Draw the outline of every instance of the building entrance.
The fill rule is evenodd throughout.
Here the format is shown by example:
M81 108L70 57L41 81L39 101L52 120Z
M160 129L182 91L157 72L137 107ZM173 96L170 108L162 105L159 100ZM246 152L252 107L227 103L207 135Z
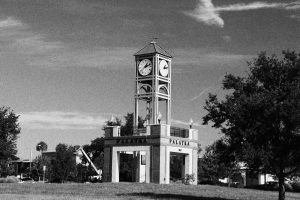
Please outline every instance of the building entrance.
M134 182L134 177L133 177L135 169L134 165L133 163L135 159L133 153L134 152L122 152L124 153L120 153L119 173L119 181L122 182Z
M183 154L171 152L170 155L170 183L182 183L183 178L184 180L185 172L185 154Z
M146 178L146 155L145 151L134 151L132 152L119 152L119 182L145 182Z

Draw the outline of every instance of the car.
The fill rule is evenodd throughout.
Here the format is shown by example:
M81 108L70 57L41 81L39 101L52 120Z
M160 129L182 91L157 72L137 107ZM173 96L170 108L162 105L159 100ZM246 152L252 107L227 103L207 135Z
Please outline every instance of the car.
M25 183L35 183L35 182L32 178L28 177L26 177L20 180L22 181L20 182Z

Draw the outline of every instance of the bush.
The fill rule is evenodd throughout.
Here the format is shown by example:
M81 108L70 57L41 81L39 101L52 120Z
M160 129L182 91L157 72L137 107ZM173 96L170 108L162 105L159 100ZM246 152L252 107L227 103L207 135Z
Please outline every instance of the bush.
M7 179L5 178L0 178L0 183L7 183Z
M9 176L6 178L0 178L0 183L15 183L19 182L19 179L17 177L13 176Z
M185 177L184 182L187 186L188 185L192 184L195 180L195 175L193 174L186 174Z
M228 184L227 183L223 183L216 180L202 180L197 182L199 183L197 184L206 185L215 185L224 186L228 186Z
M285 186L285 190L288 191L294 191L294 190L293 186L289 183L285 183L284 186Z
M278 182L268 182L267 184L261 185L246 186L246 188L253 189L261 190L270 191L277 191L279 187L279 186ZM295 191L294 190L294 189L292 185L288 183L284 183L285 190L289 192Z
M294 191L296 192L300 192L300 182L295 182L291 184L293 188Z

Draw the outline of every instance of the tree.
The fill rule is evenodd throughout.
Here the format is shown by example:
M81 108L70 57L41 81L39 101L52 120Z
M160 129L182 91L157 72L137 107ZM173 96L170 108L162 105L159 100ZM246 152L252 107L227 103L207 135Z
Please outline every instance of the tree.
M18 121L19 116L16 115L10 108L6 107L1 107L0 110L0 176L8 175L7 174L9 170L10 172L9 165L10 161L13 160L17 159L16 155L17 153L16 142L21 129L20 129Z
M44 172L43 169L44 166L46 166L46 175L45 179L47 176L49 180L51 174L52 175L53 175L51 161L50 159L44 156L40 155L39 154L32 162L32 170L31 177L35 180L40 180L40 177L42 177Z
M201 160L200 166L201 170L201 176L203 177L199 177L205 182L216 184L220 178L228 178L228 185L229 187L231 183L231 179L235 176L234 175L238 173L239 169L238 162L235 157L233 153L229 151L229 147L224 138L221 138L210 145L206 147L205 152L202 159Z
M268 56L262 52L254 61L249 63L250 68L246 77L235 76L231 74L227 74L223 82L223 89L229 91L224 100L219 101L216 95L209 94L209 97L204 108L209 112L203 118L203 124L207 124L212 121L212 127L220 129L227 139L230 146L231 150L237 154L240 160L245 162L248 168L252 170L264 170L274 174L279 178L279 200L285 199L284 181L286 177L298 170L300 166L300 136L299 138L300 127L300 55L293 52L285 51L282 60L275 56Z
M78 147L70 146L61 143L56 146L56 158L54 162L53 168L55 177L54 178L55 181L59 181L63 183L64 181L72 179L76 176L76 161L74 153L77 148L78 150Z
M92 140L90 145L84 145L83 148L84 150L90 158L91 160L97 168L103 170L104 160L104 139L102 136L101 138L97 138L93 140ZM95 175L95 170L90 167L92 166L89 166L88 173L90 175ZM83 156L82 159L82 163L84 164L88 163L87 159Z
M124 116L125 120L125 124L121 126L121 135L124 136L133 135L133 123L134 117L133 113L128 113L126 114L128 115ZM143 120L139 115L138 120L138 128L140 128L144 127L143 125L144 121Z
M125 122L125 124L123 124L121 119L117 117L111 117L113 118L105 122L104 126L103 126L102 130L105 130L106 127L111 126L120 126L121 128L121 136L126 136L133 135L133 113L126 113L128 114L124 116ZM138 120L138 128L141 128L145 126L143 126L144 121L139 115Z
M36 146L36 151L40 151L41 153L45 151L47 151L48 146L47 145L44 141L40 141Z

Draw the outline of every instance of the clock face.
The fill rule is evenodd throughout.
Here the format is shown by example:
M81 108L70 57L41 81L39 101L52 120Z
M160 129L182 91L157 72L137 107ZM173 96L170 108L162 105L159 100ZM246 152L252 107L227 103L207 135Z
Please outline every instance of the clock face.
M138 70L140 74L140 75L145 76L150 74L152 70L152 64L150 60L148 59L143 59L138 65Z
M165 60L161 60L159 63L159 71L162 77L163 76L167 76L169 72L169 68L168 64Z

